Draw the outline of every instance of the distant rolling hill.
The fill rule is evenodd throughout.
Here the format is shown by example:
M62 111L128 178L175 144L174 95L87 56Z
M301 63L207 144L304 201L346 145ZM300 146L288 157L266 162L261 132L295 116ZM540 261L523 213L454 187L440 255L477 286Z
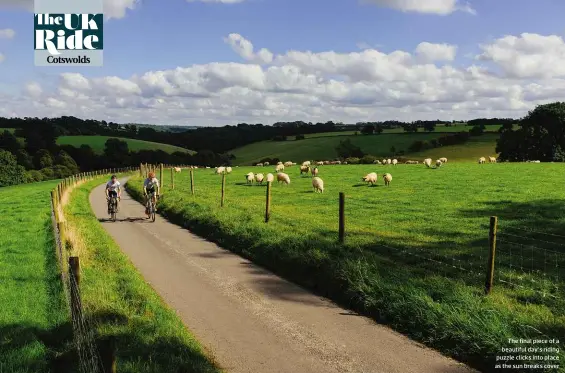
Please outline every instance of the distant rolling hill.
M129 149L130 151L151 150L162 150L168 153L181 152L185 152L190 154L194 154L194 151L167 144L146 141L134 139L105 136L62 136L57 139L57 145L71 145L79 148L83 144L91 146L95 152L103 154L105 142L110 138L117 138L128 143Z

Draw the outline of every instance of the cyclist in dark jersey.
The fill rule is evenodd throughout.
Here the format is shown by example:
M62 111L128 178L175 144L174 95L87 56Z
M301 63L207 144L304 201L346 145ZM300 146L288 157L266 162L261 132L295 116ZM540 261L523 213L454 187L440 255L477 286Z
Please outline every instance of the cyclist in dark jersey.
M149 211L147 207L149 199L148 197L151 196L153 199L155 195L159 196L160 187L159 184L159 180L155 176L155 172L149 172L148 177L144 181L143 188L145 199L145 204L146 208L145 211L146 215L149 215Z

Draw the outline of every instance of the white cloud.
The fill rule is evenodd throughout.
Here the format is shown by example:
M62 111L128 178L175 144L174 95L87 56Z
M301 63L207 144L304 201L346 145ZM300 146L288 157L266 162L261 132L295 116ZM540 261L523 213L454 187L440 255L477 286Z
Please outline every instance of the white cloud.
M246 0L185 0L188 2L196 2L211 3L215 3L232 4L241 3L245 1Z
M361 0L367 3L372 3L382 7L386 7L406 12L414 12L430 14L447 15L457 11L462 11L473 14L477 14L470 4L457 0Z
M455 58L457 50L457 46L453 45L445 44L437 44L426 42L421 42L417 47L415 51L417 55L423 62L446 61L453 61Z
M0 39L10 39L14 38L15 34L16 34L14 30L12 29L0 29Z
M546 36L537 34L524 33L519 36L508 35L498 39L489 44L484 44L480 46L483 53L477 56L477 60L490 61L499 65L507 76L515 78L542 78L565 77L565 43L562 37L555 35Z
M5 56L1 53L0 54L0 63L1 63L5 60Z
M113 18L118 19L125 17L127 10L132 10L139 4L140 0L104 0L104 14L107 19ZM21 9L33 12L34 4L34 0L0 0L0 8L17 9Z
M0 106L24 116L51 116L70 115L121 122L168 123L203 125L222 125L243 122L270 124L277 121L305 120L314 122L331 120L352 123L363 120L464 119L483 116L520 117L538 104L555 100L563 100L565 77L561 67L542 63L526 63L521 60L535 57L535 61L554 61L561 52L563 41L558 37L526 34L515 37L507 36L484 45L480 59L467 66L455 66L450 63L455 55L454 46L424 42L415 47L413 53L399 50L386 53L372 48L348 53L300 51L294 50L267 58L254 51L252 43L237 34L231 34L225 40L246 61L242 63L228 62L201 64L160 71L150 71L129 77L107 76L87 77L78 73L63 73L55 85L42 87L31 82L22 90L22 96L0 96ZM438 60L445 61L441 64L429 63Z
M248 61L256 62L260 63L265 64L271 63L273 59L273 55L268 49L262 48L258 53L254 53L254 47L252 43L248 40L243 37L239 34L235 33L231 33L223 40L228 44L229 44L234 51L243 58Z

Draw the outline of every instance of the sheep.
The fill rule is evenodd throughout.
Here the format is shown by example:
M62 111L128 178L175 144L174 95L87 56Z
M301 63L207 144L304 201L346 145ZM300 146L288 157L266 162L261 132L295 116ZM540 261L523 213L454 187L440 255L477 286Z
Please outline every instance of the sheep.
M391 181L392 181L392 175L388 173L387 173L383 175L383 178L386 186L389 186Z
M489 163L496 163L497 161L495 157L488 156L490 157L488 157L489 159Z
M324 165L329 165L332 163L329 161L324 161Z
M479 164L483 164L487 162L486 161L485 157L480 157L478 162Z
M225 172L229 174L230 173L232 172L232 167L226 167Z
M174 170L176 172L181 172L181 168L177 167L175 167Z
M428 158L423 161L423 162L428 168L431 167L432 159L430 158Z
M286 162L284 162L284 166L286 167L290 167L292 166L292 162L288 161Z
M318 192L323 193L324 188L324 184L322 179L318 177L314 177L313 179L312 177L312 185L314 189L314 192Z
M392 161L392 165L397 165L398 164L398 160L397 159L393 159Z
M540 160L533 160L535 161L531 161L534 163L541 163Z
M246 176L246 180L248 184L252 184L254 182L255 176L253 172L249 172Z
M311 172L312 176L317 176L319 172L318 167L316 167L312 169Z
M387 160L385 159L383 159L382 162L383 165L386 165L387 164Z
M261 167L265 164L262 163L257 163L256 166Z
M437 168L441 167L442 163L442 161L438 159L437 161L436 159L436 168Z
M391 159L387 159L386 162L387 165L389 165L393 162L392 161Z
M376 160L372 163L375 164L381 165L381 161L377 160Z
M320 161L316 162L316 165L324 165L324 162L323 161Z
M217 167L215 170L215 174L221 174L225 172L225 167L221 166L222 167Z
M277 173L277 180L278 182L282 182L287 185L290 184L290 176L285 173Z
M262 184L264 179L264 175L261 173L259 173L255 175L255 181L261 184Z
M375 172L368 174L361 179L363 181L372 184L370 185L374 185L377 181L377 173L373 173Z
M268 162L264 162L263 166L264 164L264 166L268 166L271 164Z
M311 162L309 161L304 161L302 164L302 166L310 166L311 164Z
M266 181L269 182L273 182L274 180L274 175L272 173L268 173L266 176Z
M276 172L284 171L285 168L284 164L278 164L275 169L275 173Z
M304 174L302 173L308 174L310 171L310 167L308 166L301 166L300 169L300 175Z
M448 159L447 161L447 158L443 157L438 159L443 163L447 163Z
M336 166L337 165L340 165L341 163L341 161L337 160L339 161L335 161Z

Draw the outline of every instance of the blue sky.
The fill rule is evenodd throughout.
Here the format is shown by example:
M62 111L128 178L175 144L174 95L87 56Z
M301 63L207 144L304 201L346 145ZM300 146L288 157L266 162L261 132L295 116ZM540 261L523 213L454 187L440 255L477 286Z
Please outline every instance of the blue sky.
M348 53L360 51L359 43L363 43L385 53L401 50L412 52L420 42L455 44L458 48L456 59L450 63L457 68L475 63L471 57L479 53L479 44L491 42L506 35L519 35L524 32L537 34L562 36L565 32L565 24L562 20L565 10L565 1L551 0L474 0L468 3L476 11L475 15L460 11L445 15L401 11L383 6L351 0L250 0L235 4L192 2L181 0L147 0L140 3L123 18L110 20L105 23L104 46L104 66L99 68L35 67L33 60L33 15L23 10L1 10L0 15L0 29L13 29L17 33L12 40L0 39L0 51L6 58L0 65L0 80L3 92L15 95L25 82L35 81L47 86L54 85L61 72L78 72L87 77L117 76L125 79L148 71L165 70L215 62L230 62L247 63L222 40L230 33L237 33L254 44L255 49L267 48L276 55L292 50L302 51ZM3 0L15 2L20 0Z

